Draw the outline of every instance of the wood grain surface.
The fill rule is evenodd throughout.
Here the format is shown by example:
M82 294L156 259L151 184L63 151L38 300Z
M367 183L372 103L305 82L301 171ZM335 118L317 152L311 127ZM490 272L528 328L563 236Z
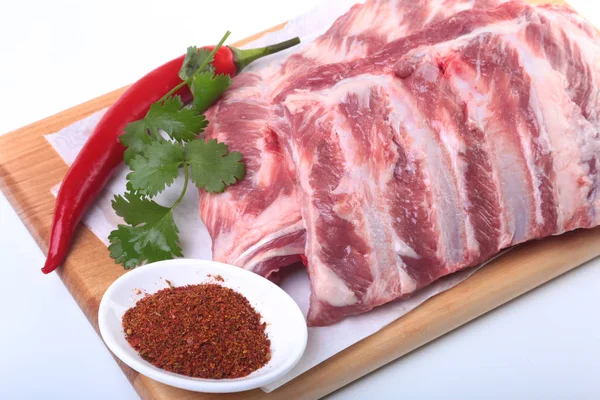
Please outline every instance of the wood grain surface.
M242 393L219 395L195 393L166 386L139 374L117 361L139 394L144 399L206 400L211 399L313 399L326 395L491 310L600 255L600 227L592 230L572 232L564 235L526 244L493 261L460 285L429 300L421 306L377 333L329 359L270 394L257 390ZM46 253L54 201L49 189L60 181L68 168L42 136L55 132L112 104L125 89L125 87L0 137L0 187L42 250ZM107 287L124 272L121 266L115 265L103 243L86 228L81 225L66 263L58 270L58 274L98 333L97 313L100 300ZM281 29L282 24L236 44L241 46L267 32Z

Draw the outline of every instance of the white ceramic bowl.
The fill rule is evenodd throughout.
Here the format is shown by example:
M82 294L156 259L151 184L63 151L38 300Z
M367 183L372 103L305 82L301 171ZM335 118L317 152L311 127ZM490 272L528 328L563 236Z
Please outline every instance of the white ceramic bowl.
M160 382L176 387L193 391L218 393L250 390L272 382L280 378L292 369L300 359L305 349L307 340L307 326L303 315L295 302L281 288L269 281L253 273L237 267L206 260L176 259L146 265L124 274L111 285L105 293L100 304L98 317L100 332L105 343L114 354L126 364L140 373ZM216 380L192 378L162 370L143 360L127 341L122 326L122 315L147 293L152 294L168 286L167 279L175 286L210 282L217 283L235 290L245 296L267 324L266 332L271 342L271 359L265 366L244 378ZM219 282L207 275L220 275L225 281Z

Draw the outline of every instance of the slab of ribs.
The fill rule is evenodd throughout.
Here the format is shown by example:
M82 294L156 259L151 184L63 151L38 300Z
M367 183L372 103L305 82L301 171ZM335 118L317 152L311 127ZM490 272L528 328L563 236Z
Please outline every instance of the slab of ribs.
M213 240L213 259L241 267L271 278L281 269L302 260L307 268L311 289L308 323L312 326L327 325L411 294L445 275L482 263L509 246L580 228L590 228L600 224L600 201L597 197L600 162L600 39L595 29L571 9L558 5L533 6L517 1L485 0L370 0L354 6L317 39L284 61L237 76L230 90L207 112L210 122L206 137L218 139L244 155L248 176L218 196L201 193L200 214Z

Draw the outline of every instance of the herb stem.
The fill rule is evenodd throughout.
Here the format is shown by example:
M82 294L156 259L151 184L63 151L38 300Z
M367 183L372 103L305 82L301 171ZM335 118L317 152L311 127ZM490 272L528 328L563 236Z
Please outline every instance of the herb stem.
M161 98L158 102L160 104L164 102L165 100L171 96L188 83L187 81L183 81L181 82L162 97Z
M209 63L213 61L213 58L217 51L222 47L224 43L231 33L230 31L227 31L217 45L216 45L203 62L198 69L198 71L202 71Z
M209 54L204 61L200 66L197 71L202 71L209 63L213 61L214 56L218 50L222 47L224 43L231 33L230 31L227 31L220 41L213 49ZM191 78L188 79L181 82L162 97L157 103L162 103L168 98L176 93L180 89L190 82L191 82Z
M182 191L180 195L171 207L171 210L175 209L181 202L187 190L189 179L189 167L187 162L184 162L183 166L184 170L184 185Z

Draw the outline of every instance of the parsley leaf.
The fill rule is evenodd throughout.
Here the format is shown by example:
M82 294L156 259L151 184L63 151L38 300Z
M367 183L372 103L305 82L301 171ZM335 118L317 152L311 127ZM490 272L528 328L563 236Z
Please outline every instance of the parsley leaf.
M199 112L203 112L228 89L232 82L231 76L222 74L216 75L211 72L202 72L200 71L193 75L190 88L194 98L194 105Z
M146 116L142 119L129 124L125 127L125 131L120 137L121 143L127 147L125 154L125 161L129 164L134 157L142 152L145 147L151 143L159 139L161 130L177 141L189 141L193 139L206 128L208 122L200 112L192 107L184 107L180 96L173 97L169 97L162 102L152 104Z
M178 144L165 141L160 142L156 141L147 146L142 154L136 156L131 160L130 165L132 172L126 176L133 190L144 195L153 196L161 192L167 186L171 185L179 173L179 167L183 161L183 147Z
M111 204L117 215L123 218L126 223L133 226L139 225L149 221L152 222L156 222L153 218L159 218L167 212L168 208L160 205L155 202L141 197L136 194L127 191L124 195L116 195L112 201Z
M125 225L118 225L117 230L112 231L109 237L111 243L109 246L110 256L114 259L116 263L120 263L127 269L131 269L146 262L150 263L152 262L184 256L179 245L178 229L173 219L172 212L169 210L156 224L139 226L133 227Z
M178 229L174 222L171 208L164 207L151 200L137 197L127 192L124 196L116 196L113 202L113 209L131 226L121 225L109 235L109 248L111 257L118 263L122 263L126 269L130 269L145 262L152 262L171 258L183 255L179 244Z
M214 46L210 52L206 49L199 49L194 46L188 48L183 64L178 75L183 81L189 85L190 78L197 72L202 72L206 71L210 72L214 72L214 66L210 63L214 60L214 56L216 53L223 45L226 40L229 36L231 32L227 31L216 46Z
M196 140L187 144L185 148L185 160L191 167L191 180L195 183L198 188L204 188L207 192L218 193L223 192L226 187L245 177L245 164L241 162L242 156L239 152L234 152L228 153L228 146L214 139L208 141L200 140Z
M127 146L124 157L126 163L131 167L132 160L138 155L142 153L145 147L156 141L160 140L160 131L163 131L175 140L184 142L192 140L207 127L208 122L200 112L192 107L183 108L183 104L179 95L173 97L169 97L162 102L152 104L146 116L142 119L129 124L125 128L125 132L120 136L120 140L123 145Z
M187 141L194 139L197 134L206 127L207 123L204 116L192 108L182 108L183 104L180 96L168 97L164 102L152 104L148 113L144 120L147 128L151 133L156 135L160 129L176 140Z
M146 263L183 256L179 241L179 232L173 217L173 210L181 203L191 180L199 187L211 192L221 192L229 185L244 177L245 169L241 154L236 152L228 153L228 146L216 141L193 140L206 128L208 122L202 114L231 84L231 77L224 75L215 75L210 62L229 34L228 31L212 51L190 47L179 75L183 81L172 89L160 100L152 105L144 118L127 125L119 140L126 146L125 159L131 170L127 177L127 193L113 197L112 206L116 213L123 218L127 225L121 224L109 236L111 257L128 269ZM180 166L184 171L185 181L180 195L170 207L165 207L153 201L153 197L172 184L179 174ZM195 100L193 106L185 108L180 97L172 95L185 85L190 87Z
M190 46L192 47L188 47L186 56L183 63L182 67L178 75L183 81L187 80L193 76L203 64L205 65L209 65L212 70L212 65L208 64L212 61L212 57L208 58L212 53L208 50L203 48L199 49L195 46Z
M144 150L145 146L150 144L155 139L148 135L146 124L143 119L126 125L124 132L120 137L120 140L123 145L127 147L124 154L124 160L129 165L130 161L138 154L139 154Z

